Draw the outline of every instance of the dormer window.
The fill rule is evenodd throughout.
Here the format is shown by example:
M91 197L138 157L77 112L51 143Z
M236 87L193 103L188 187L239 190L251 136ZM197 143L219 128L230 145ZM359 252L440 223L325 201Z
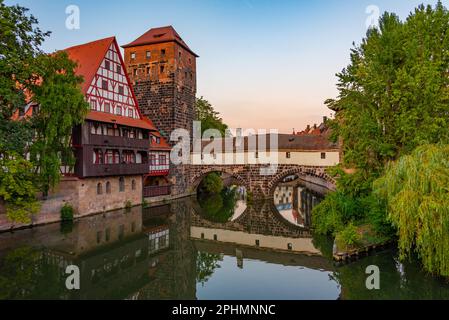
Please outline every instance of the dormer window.
M161 142L160 137L156 137L156 144L160 144Z

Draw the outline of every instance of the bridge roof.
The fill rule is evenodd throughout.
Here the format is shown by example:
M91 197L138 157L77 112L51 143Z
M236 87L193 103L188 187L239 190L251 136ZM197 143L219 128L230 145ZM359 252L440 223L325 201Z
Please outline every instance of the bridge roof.
M327 137L318 135L306 135L278 134L278 150L283 151L334 151L338 150L337 144L330 142ZM243 141L244 145L244 151L258 151L259 139L265 139L267 148L268 150L271 145L271 139L270 135L255 135L250 137L245 136ZM234 152L241 149L236 146L237 140L235 137L233 138L220 139L222 144L222 150L231 151L225 148L226 144L232 144ZM202 149L203 149L213 142L209 140L204 140L202 143ZM256 143L251 143L252 138L256 140Z

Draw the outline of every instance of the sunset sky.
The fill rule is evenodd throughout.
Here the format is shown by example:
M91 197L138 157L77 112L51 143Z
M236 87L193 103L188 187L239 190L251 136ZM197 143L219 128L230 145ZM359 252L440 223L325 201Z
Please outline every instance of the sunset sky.
M353 42L359 43L366 32L366 23L375 12L367 10L372 4L382 11L394 11L404 19L414 7L423 2L435 5L436 1L394 0L336 0L282 1L248 0L235 1L223 0L182 0L176 1L128 0L90 1L84 0L22 0L18 1L6 1L7 5L17 3L30 9L40 22L41 29L53 31L52 35L45 43L43 49L48 52L97 39L115 35L120 45L130 42L152 27L173 25L187 43L200 57L198 61L198 96L203 96L210 101L221 114L225 122L232 128L278 129L286 133L304 128L307 124L320 123L322 117L331 113L323 103L328 98L333 98L337 95L335 74L343 69L349 62L349 51ZM69 30L64 26L67 16L65 12L67 5L78 5L80 12L80 30ZM449 6L449 1L443 1L444 5Z

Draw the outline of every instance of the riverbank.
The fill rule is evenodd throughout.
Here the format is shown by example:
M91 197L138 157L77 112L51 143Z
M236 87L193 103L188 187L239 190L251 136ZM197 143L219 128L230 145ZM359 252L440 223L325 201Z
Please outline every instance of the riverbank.
M338 233L337 234L334 241L333 256L334 261L341 262L351 261L364 256L368 256L371 252L379 250L379 249L388 248L394 243L394 239L390 237L379 235L375 232L371 226L367 224L364 224L356 227L351 225L344 230Z

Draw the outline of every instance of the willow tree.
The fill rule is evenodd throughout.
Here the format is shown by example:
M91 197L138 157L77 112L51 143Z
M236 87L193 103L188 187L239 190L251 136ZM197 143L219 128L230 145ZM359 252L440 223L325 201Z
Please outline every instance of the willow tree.
M430 272L449 277L449 145L425 145L417 148L411 155L403 156L399 160L388 165L384 176L374 183L374 192L387 201L389 218L398 229L399 243L401 258L405 258L416 252L422 261L425 268Z

